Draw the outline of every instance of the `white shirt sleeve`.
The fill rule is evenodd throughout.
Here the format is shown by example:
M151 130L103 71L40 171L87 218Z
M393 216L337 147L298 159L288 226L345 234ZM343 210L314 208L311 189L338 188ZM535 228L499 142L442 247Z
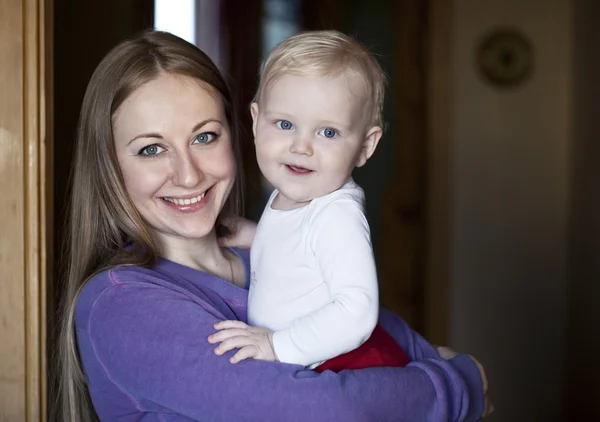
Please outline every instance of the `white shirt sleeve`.
M353 199L341 197L316 212L308 234L308 241L317 261L330 293L331 302L316 311L295 320L290 326L275 332L273 337L274 349L280 361L298 363L306 366L327 360L354 349L364 343L376 325L379 312L377 277L368 224L360 203Z

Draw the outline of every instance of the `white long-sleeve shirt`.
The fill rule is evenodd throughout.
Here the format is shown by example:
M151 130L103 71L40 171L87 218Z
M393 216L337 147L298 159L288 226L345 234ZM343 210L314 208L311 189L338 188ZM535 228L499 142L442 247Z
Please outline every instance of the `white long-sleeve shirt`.
M303 207L286 211L272 209L271 204L278 192L272 194L259 222L251 250L251 280L248 307L248 321L253 325L266 327L274 331L273 346L280 361L314 367L324 361L354 349L367 340L376 324L379 309L377 279L368 223L364 213L364 192L351 179L340 189L330 194L315 199Z

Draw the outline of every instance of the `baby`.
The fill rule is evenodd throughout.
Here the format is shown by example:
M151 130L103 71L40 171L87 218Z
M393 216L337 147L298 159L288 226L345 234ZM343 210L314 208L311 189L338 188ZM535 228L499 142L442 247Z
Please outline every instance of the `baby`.
M235 348L239 349L231 359L233 364L249 357L298 364L321 371L326 370L358 369L371 366L403 366L409 362L406 354L377 323L379 310L377 277L368 223L364 213L364 192L351 178L354 168L363 166L374 152L382 135L382 113L385 85L384 73L372 55L357 41L337 31L313 31L294 35L276 46L262 66L260 84L251 108L258 164L264 177L275 188L257 226L246 220L226 221L233 234L229 244L251 246L251 276L248 305L248 325L238 321L224 321L214 325L218 332L208 338L211 343L222 343L214 350L218 355Z

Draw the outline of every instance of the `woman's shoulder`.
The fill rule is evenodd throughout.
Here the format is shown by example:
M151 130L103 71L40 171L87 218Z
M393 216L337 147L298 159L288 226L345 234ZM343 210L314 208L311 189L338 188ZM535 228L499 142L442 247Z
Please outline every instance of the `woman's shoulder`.
M124 284L131 284L136 283L151 284L162 281L162 275L151 269L138 266L128 265L119 265L101 271L93 275L86 283L81 293L87 293L95 296L107 289Z
M104 306L102 307L110 306L111 300L103 300L103 299L127 295L133 295L154 290L161 287L167 287L169 282L163 275L153 270L137 266L128 266L122 265L103 270L97 273L87 280L78 295L75 310L75 319L80 322L89 320L90 314L95 307Z

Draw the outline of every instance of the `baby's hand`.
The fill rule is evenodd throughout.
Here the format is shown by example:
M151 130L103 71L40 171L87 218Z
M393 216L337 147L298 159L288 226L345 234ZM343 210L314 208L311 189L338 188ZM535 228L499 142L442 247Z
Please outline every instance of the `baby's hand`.
M219 321L213 327L219 331L209 336L208 340L210 344L218 343L222 343L214 349L216 355L220 355L235 348L240 349L230 360L231 363L237 363L248 358L253 358L259 360L276 361L278 360L272 345L272 338L273 332L261 327L249 326L243 322L234 320Z
M223 232L218 234L218 241L221 246L226 247L250 248L256 231L257 224L250 220L235 216L230 216L223 219L220 223L225 229Z

